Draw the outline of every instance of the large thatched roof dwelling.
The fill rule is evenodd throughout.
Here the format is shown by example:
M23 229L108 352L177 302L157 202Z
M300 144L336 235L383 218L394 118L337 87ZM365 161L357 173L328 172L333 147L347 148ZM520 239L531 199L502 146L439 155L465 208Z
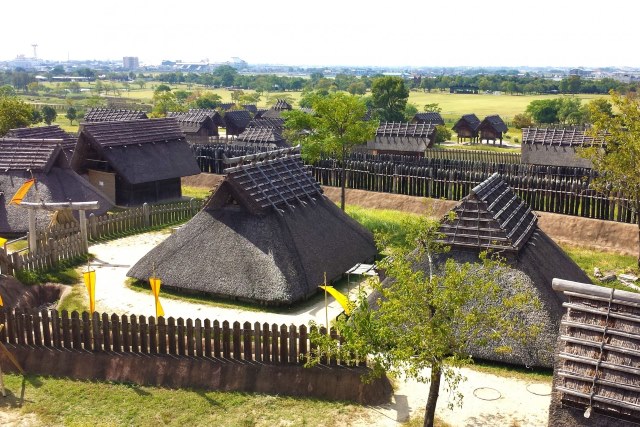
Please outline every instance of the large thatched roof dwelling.
M357 263L371 260L376 254L375 244L370 233L347 215L322 194L321 188L306 170L297 152L292 148L248 156L249 163L242 162L226 170L226 177L201 211L169 238L151 251L129 270L128 276L145 280L151 276L154 270L168 287L272 305L289 305L315 294L326 273L328 281L337 278Z
M84 114L83 122L125 121L147 119L148 117L144 111L136 110L101 108L91 108Z
M52 125L48 126L40 126L10 129L5 136L9 138L34 139L58 139L62 141L61 143L63 151L67 157L68 160L70 160L77 142L77 137L65 131L57 125Z
M426 123L384 122L379 125L374 139L367 142L367 149L374 154L397 154L424 157L426 150L432 146L435 141L436 124L432 123Z
M181 197L181 177L200 173L196 160L176 120L172 118L86 123L81 126L79 138L71 163L73 169L80 174L86 175L92 184L103 191L119 205L127 206L138 205L149 202L177 199Z
M555 279L552 287L566 296L565 313L561 323L555 363L552 397L549 413L549 426L640 426L640 294L585 284Z
M500 254L506 261L505 271L499 279L506 292L520 285L532 290L542 302L542 309L529 308L521 317L529 324L543 326L543 331L537 340L524 347L520 347L511 354L497 354L489 349L472 349L475 357L517 364L551 367L559 322L562 314L562 298L551 290L552 279L558 277L569 280L589 282L589 278L537 225L537 218L526 203L520 199L498 174L494 174L476 187L453 209L454 219L445 218L440 229L444 236L441 241L452 248L445 256L461 262L476 262L481 251L489 251Z
M209 113L204 110L190 110L187 112L168 112L166 117L172 117L177 120L181 130L189 143L208 143L211 136L218 136L218 127L214 122Z
M604 145L604 138L595 138L586 134L587 127L581 126L549 126L547 127L531 127L522 129L522 143L521 148L522 162L528 164L581 167L592 168L591 160L578 156L577 149L585 147Z
M27 211L23 208L9 204L12 197L27 179L35 178L35 183L24 198L24 202L80 202L99 201L100 210L91 212L101 214L113 206L106 196L81 177L70 168L67 159L62 150L62 140L39 140L10 138L1 138L0 146L0 233L5 234L26 233L29 228ZM50 212L42 211L36 211L37 227L46 227L50 221Z
M437 112L420 112L415 114L410 123L418 124L425 123L432 123L436 125L443 125L445 124L444 120L441 115Z

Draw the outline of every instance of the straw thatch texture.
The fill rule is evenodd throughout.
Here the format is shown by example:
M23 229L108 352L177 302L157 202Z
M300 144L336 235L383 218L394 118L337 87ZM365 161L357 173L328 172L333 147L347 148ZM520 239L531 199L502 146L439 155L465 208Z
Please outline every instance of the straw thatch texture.
M154 270L166 286L224 297L273 305L287 305L305 299L316 292L325 272L329 281L336 278L357 263L372 259L377 252L371 234L349 217L321 194L321 189L305 170L298 157L285 157L228 169L228 175L201 212L174 234L144 257L128 272L128 276L146 280Z
M56 139L61 140L61 144L64 152L69 161L77 142L77 137L65 131L57 125L52 125L50 126L44 126L10 129L6 136L7 137L26 139Z
M623 291L617 291L581 283L570 283L554 280L554 288L561 290L567 295L568 300L560 331L554 375L553 395L549 418L550 423L566 425L637 425L640 421L640 295ZM587 408L591 408L589 419L584 417Z
M586 134L586 128L581 126L565 127L531 127L522 129L522 144L532 145L555 146L565 146L569 147L576 146L581 146L604 145L604 138L595 138Z
M444 120L441 115L437 112L421 112L415 114L412 120L412 123L432 123L438 125L443 125L445 124Z
M134 110L118 109L100 108L92 108L87 111L83 119L83 122L87 122L124 121L145 119L149 118L144 111Z
M481 122L478 117L474 114L468 114L462 116L454 125L452 128L455 132L459 133L464 133L469 132L477 135L477 132Z

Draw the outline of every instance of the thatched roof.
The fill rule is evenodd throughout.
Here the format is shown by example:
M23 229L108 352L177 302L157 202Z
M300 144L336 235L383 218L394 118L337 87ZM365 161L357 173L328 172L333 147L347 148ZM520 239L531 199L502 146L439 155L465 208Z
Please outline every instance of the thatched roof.
M468 114L463 116L453 125L452 129L457 132L459 128L460 129L468 129L472 131L477 131L481 123L478 117L474 114Z
M487 129L491 129L495 132L507 132L508 128L504 122L499 115L491 115L486 117L480 124L478 129L480 130Z
M228 136L229 135L238 135L244 131L247 127L252 118L250 112L246 110L233 110L225 112L224 117L223 116Z
M432 137L435 131L435 124L431 123L417 123L395 122L381 122L376 131L376 136L381 136L400 137L398 136L417 138L428 138Z
M496 250L518 251L526 244L529 237L536 228L537 218L526 203L516 195L508 185L498 174L494 173L489 178L472 189L469 195L464 198L453 210L455 214L453 219L444 218L440 231L444 234L443 242L450 246L463 248L480 248Z
M233 145L247 145L268 147L270 149L284 148L289 146L281 133L282 129L278 128L258 127L249 127L239 135Z
M210 114L204 110L190 110L187 112L168 112L166 116L176 119L182 132L186 134L194 134L200 132L203 128L207 130L207 134L211 136L218 134L217 128Z
M558 342L557 358L554 370L554 383L549 419L550 425L609 425L624 426L640 424L640 294L563 280L553 280L553 288L564 293L567 299ZM584 415L589 408L589 420Z
M86 122L124 121L144 119L148 118L147 114L143 111L120 109L98 108L93 108L88 110L85 114L83 121Z
M426 149L433 145L435 139L436 125L432 123L422 123L390 122L383 122L379 126L376 132L375 139L367 142L367 148L373 150L407 152L423 153Z
M227 169L227 175L201 212L132 267L127 276L146 280L154 269L165 285L173 288L274 305L292 304L317 292L325 271L329 280L336 278L357 263L372 259L377 253L371 234L345 214L323 195L320 187L306 170L299 157L288 149L276 154L272 152L246 157L251 162Z
M412 120L412 123L432 123L438 125L443 125L445 124L444 120L441 115L437 112L421 112L415 114Z
M28 231L28 217L26 210L17 206L8 204L11 198L25 181L35 177L36 182L26 195L23 201L34 202L79 202L98 201L101 209L92 213L102 214L112 207L112 203L104 195L71 169L61 147L61 140L34 140L2 138L0 142L0 189L1 193L0 214L0 233L24 233ZM50 213L43 211L37 211L36 218L39 226L48 225Z
M250 122L246 128L267 128L283 130L285 126L284 123L284 119L280 118L253 118Z
M221 114L216 110L214 109L189 109L189 112L192 113L197 114L201 114L199 113L205 114L211 118L213 122L216 126L224 126L224 121Z
M44 126L21 128L12 129L7 132L6 137L10 138L33 139L57 139L62 141L61 143L64 153L72 154L74 148L77 142L77 137L65 131L57 125L51 125L49 126Z
M271 108L277 111L281 111L292 110L292 106L286 101L282 99L277 99L275 105Z
M531 145L564 146L585 146L600 145L604 144L604 138L594 138L585 134L586 127L530 127L522 129L522 143Z
M176 120L171 118L116 122L86 123L81 129L79 140L71 162L73 169L83 174L89 166L90 156L96 156L105 160L113 170L131 184L136 184L198 174L200 171L192 152Z

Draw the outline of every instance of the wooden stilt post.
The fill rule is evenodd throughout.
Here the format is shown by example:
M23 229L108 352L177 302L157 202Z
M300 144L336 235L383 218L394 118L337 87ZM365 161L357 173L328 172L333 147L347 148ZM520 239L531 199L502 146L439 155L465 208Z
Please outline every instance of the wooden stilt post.
M87 223L87 219L85 215L85 211L86 210L83 209L79 210L79 219L80 231L82 240L83 248L85 252L88 252L88 236Z
M36 213L34 209L29 209L28 215L29 225L29 232L28 236L29 252L33 253L37 253L37 243L36 220Z

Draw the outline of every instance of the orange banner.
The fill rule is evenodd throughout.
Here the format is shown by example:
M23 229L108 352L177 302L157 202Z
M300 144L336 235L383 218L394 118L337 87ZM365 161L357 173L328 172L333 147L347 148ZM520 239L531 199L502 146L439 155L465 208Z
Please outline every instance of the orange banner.
M35 179L26 180L23 184L14 195L11 200L10 199L9 205L14 204L20 204L33 184L35 183Z
M151 277L149 280L152 292L153 292L155 300L156 313L156 317L164 316L164 311L159 299L159 296L161 284L161 280L155 277Z

